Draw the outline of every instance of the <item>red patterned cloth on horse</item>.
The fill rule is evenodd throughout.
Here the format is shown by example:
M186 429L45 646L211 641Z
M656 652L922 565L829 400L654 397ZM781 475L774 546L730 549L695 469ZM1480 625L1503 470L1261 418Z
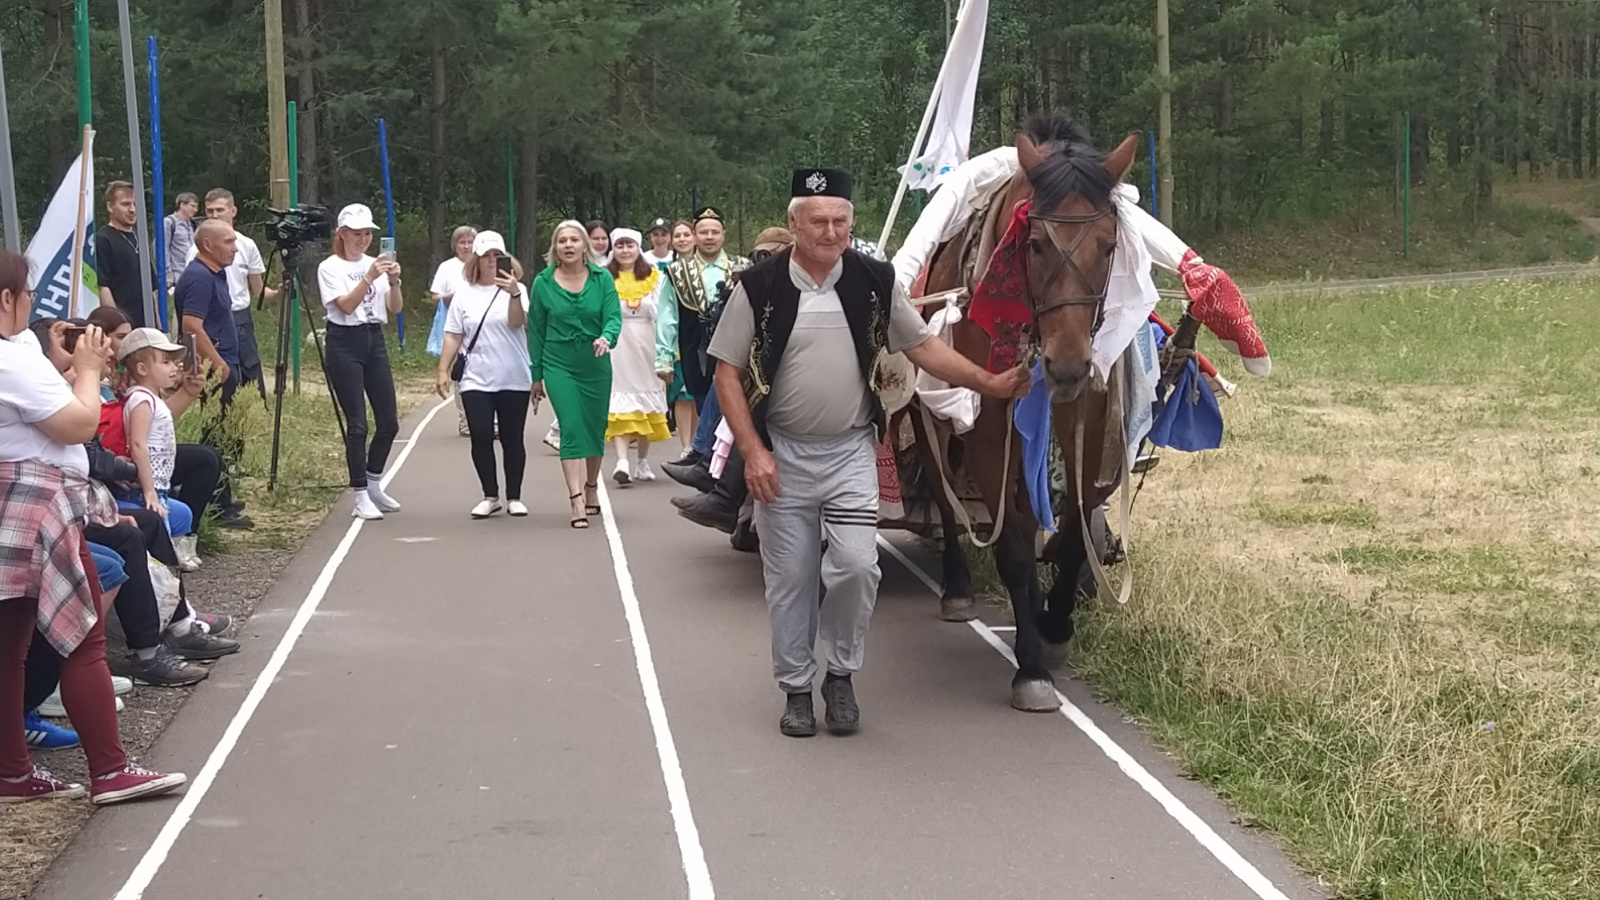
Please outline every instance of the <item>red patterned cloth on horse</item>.
M1247 370L1253 374L1265 376L1270 372L1270 358L1259 330L1242 292L1228 274L1216 266L1207 264L1194 250L1188 249L1177 269L1192 302L1188 311L1215 334L1224 347L1240 356Z
M987 366L991 372L1004 372L1018 365L1022 336L1032 321L1027 273L1028 214L1031 210L1031 200L1023 200L1016 205L1003 239L995 249L986 273L974 288L968 316L990 335L991 345Z

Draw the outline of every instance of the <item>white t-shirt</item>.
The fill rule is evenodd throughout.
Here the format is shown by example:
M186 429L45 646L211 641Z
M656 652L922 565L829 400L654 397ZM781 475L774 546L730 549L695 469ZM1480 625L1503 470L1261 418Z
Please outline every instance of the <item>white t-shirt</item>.
M232 310L236 312L248 310L252 304L248 276L265 274L266 267L257 245L253 240L241 233L236 233L237 241L235 258L224 270L228 284ZM191 245L186 255L186 264L197 257L197 246Z
M532 383L526 327L512 328L508 323L509 297L495 286L461 283L456 286L454 299L450 305L445 326L446 333L462 335L459 353L464 353L481 326L482 332L466 363L460 386L461 391L525 391L531 389ZM519 299L525 312L529 309L529 299L525 286L518 284Z
M663 256L657 257L653 250L645 251L642 255L647 264L654 268L660 268L662 264L668 263L672 262L674 258L670 247Z
M0 340L0 462L36 461L88 475L87 456L82 444L62 445L50 438L35 424L49 418L70 404L74 396L73 389L35 345L14 341Z
M464 263L457 257L453 257L440 263L433 278L430 288L430 293L436 297L440 295L447 296L452 296L463 280Z
M151 459L153 485L157 491L170 491L177 447L174 421L168 406L147 388L135 387L127 393L124 405L124 428L129 430L131 443L131 414L138 405L150 405L152 415L147 443Z
M325 308L327 320L334 324L350 326L387 322L386 306L390 285L387 275L380 275L368 288L365 296L352 313L344 313L337 308L335 301L349 293L363 278L376 260L372 255L363 255L358 261L349 261L337 256L329 256L318 266L318 282L321 299Z

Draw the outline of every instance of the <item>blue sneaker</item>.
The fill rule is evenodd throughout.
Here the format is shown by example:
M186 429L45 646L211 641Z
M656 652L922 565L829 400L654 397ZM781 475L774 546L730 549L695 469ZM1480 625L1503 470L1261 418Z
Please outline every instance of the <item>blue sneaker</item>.
M80 746L79 736L75 731L52 724L39 715L37 711L29 711L24 718L24 732L29 748L45 750L59 750Z

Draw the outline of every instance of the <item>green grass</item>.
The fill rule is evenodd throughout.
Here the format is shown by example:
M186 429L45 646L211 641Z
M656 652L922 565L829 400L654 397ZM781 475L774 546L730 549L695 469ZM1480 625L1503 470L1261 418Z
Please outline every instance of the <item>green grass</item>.
M1242 390L1223 404L1227 427L1224 449L1194 456L1170 453L1141 493L1133 534L1135 599L1126 606L1091 603L1080 616L1075 662L1083 678L1136 719L1194 775L1216 789L1246 822L1274 832L1297 861L1342 897L1381 900L1586 900L1600 896L1600 547L1597 537L1600 355L1588 333L1600 293L1591 280L1399 291L1365 296L1272 299L1253 304L1276 366L1270 380L1248 379L1216 346L1203 347Z

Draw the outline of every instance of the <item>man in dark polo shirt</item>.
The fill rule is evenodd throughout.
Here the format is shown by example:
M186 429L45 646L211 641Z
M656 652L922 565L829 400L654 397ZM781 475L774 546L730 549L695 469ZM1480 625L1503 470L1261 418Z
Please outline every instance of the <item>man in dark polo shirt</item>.
M101 306L115 306L128 317L135 328L157 324L147 321L147 299L139 267L149 265L142 257L135 231L137 210L132 186L128 182L114 181L108 187L104 197L109 222L95 233L95 267Z
M207 362L221 383L221 400L224 410L230 405L239 381L239 346L226 270L235 255L236 237L233 227L220 221L207 219L197 228L195 234L196 257L185 268L179 278L174 292L174 307L180 318L182 333L194 336L198 358Z

